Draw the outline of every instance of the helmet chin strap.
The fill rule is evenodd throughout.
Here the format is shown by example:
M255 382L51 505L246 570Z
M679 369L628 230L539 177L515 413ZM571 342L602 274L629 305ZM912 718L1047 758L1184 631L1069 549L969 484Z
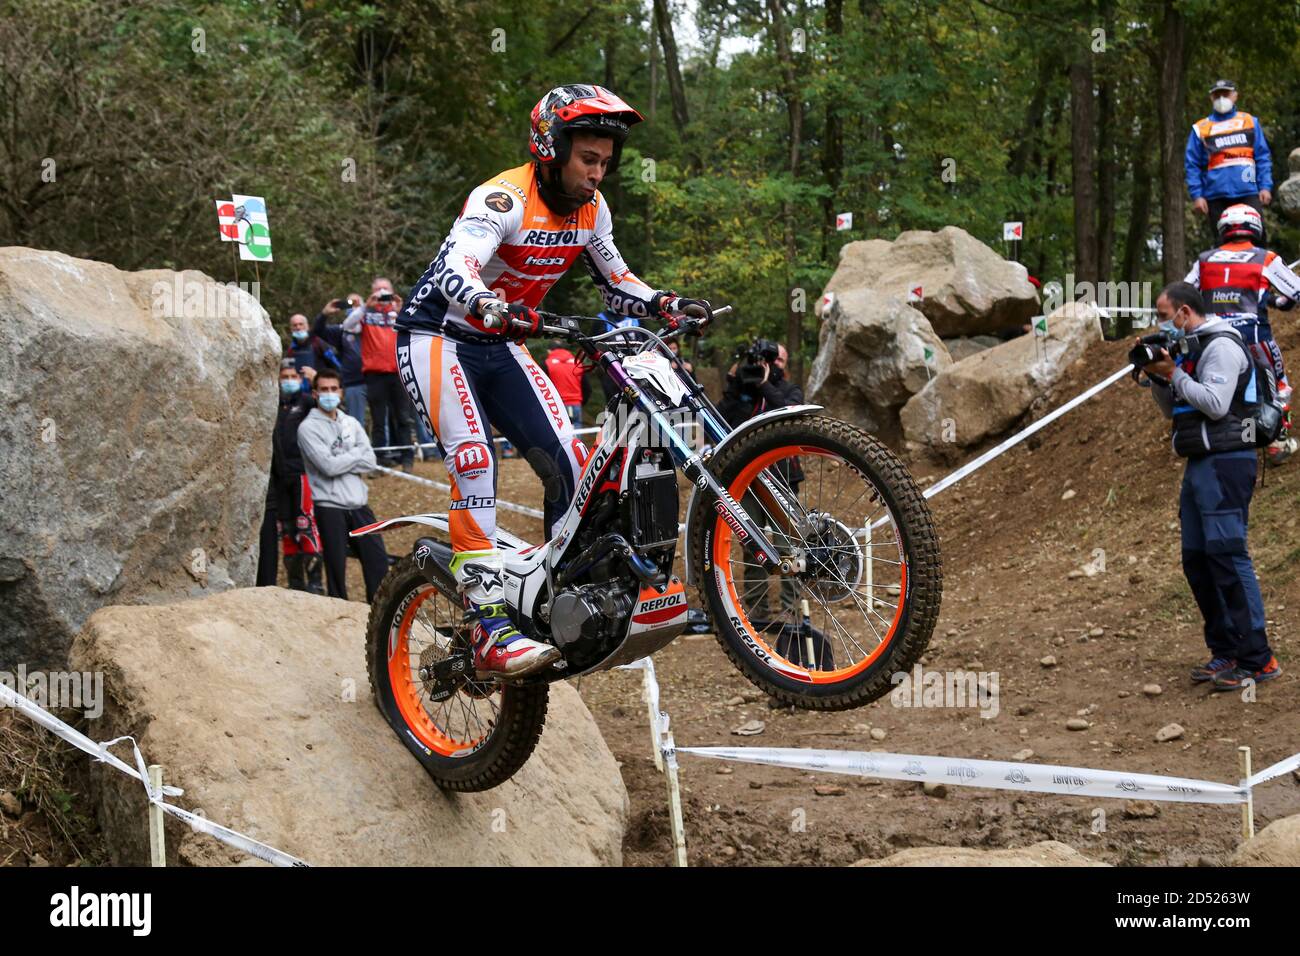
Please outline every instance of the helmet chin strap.
M558 166L544 167L536 166L536 172L540 195L546 205L554 212L561 215L569 215L582 206L587 200L581 197L571 195L563 191L561 183L561 171Z

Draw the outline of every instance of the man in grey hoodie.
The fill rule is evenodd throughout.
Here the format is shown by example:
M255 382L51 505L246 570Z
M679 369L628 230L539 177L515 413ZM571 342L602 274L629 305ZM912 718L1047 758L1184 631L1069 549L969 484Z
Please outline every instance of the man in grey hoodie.
M346 599L346 558L353 547L361 561L368 602L372 600L388 568L388 558L380 535L370 535L351 540L347 533L378 520L368 506L368 487L361 474L375 469L376 460L370 441L358 420L339 410L342 388L339 372L324 368L317 373L313 393L317 404L299 425L297 437L314 503L327 575L328 596Z
M1159 359L1142 368L1152 386L1152 396L1165 416L1172 419L1173 451L1187 460L1179 501L1184 574L1204 620L1204 634L1211 660L1191 670L1192 681L1210 683L1214 691L1230 691L1276 678L1282 671L1269 645L1261 590L1247 547L1248 514L1257 468L1253 421L1258 383L1252 358L1238 331L1226 319L1206 317L1200 292L1187 282L1174 282L1164 289L1156 303L1161 329L1171 338L1173 356L1162 349Z

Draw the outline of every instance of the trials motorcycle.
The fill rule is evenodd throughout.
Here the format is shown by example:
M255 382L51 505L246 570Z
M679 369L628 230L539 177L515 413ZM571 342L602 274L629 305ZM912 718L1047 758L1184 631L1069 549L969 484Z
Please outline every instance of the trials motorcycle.
M750 682L782 705L826 711L859 707L888 693L893 673L910 670L926 648L939 614L942 572L937 535L924 497L901 461L873 436L808 404L767 410L733 429L666 344L675 337L700 333L710 319L675 316L660 328L630 327L587 333L602 319L542 313L542 335L570 343L611 378L620 391L610 402L570 503L546 544L532 544L498 529L507 604L520 633L558 647L562 658L545 670L516 681L476 674L465 615L452 572L446 513L407 515L355 530L354 537L416 523L431 529L388 573L372 602L366 639L369 677L377 705L394 730L439 786L454 791L483 791L504 783L528 760L544 728L550 683L638 661L668 645L688 625L688 584L703 596L723 651ZM680 474L690 486L685 522L679 526ZM692 422L702 431L699 452L683 433ZM684 566L678 574L678 538L684 538Z

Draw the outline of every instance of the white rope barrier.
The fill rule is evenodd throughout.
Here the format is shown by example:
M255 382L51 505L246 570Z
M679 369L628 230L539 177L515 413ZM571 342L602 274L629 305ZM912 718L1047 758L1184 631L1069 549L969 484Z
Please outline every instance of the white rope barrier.
M184 821L194 829L271 864L284 867L310 865L298 858L190 811L166 802L163 796L180 796L185 791L173 786L154 787L142 754L134 737L125 736L101 743L92 740L38 705L22 694L0 683L0 704L11 707L92 757L143 783L149 804ZM135 766L129 765L110 752L108 748L128 740L132 747Z

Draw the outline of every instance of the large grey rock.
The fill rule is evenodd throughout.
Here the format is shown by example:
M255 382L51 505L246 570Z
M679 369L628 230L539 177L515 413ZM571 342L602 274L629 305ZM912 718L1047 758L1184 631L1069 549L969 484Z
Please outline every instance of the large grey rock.
M1048 336L1024 335L978 353L949 366L909 400L900 413L901 424L909 450L926 452L944 459L955 457L963 450L1004 432L1029 410L1033 402L1045 393L1092 343L1102 339L1099 311L1089 304L1067 303L1048 317Z
M1300 867L1300 813L1276 820L1240 846L1229 861L1230 866Z
M76 259L58 252L0 247L0 323L5 341L0 357L0 474L5 508L0 509L0 665L56 666L64 662L72 637L92 611L106 603L147 602L254 583L257 532L265 497L280 345L264 311L248 293L234 292L199 272L123 272L106 263Z
M1300 221L1300 148L1296 148L1289 154L1289 177L1277 187L1275 198L1278 206L1287 218L1296 221Z
M937 335L946 338L992 333L1024 323L1039 312L1037 297L1024 266L1006 259L959 227L950 226L937 231L906 231L892 241L879 239L851 242L841 248L839 264L826 289L838 296L852 290L871 289L880 294L907 298L910 289L921 287L921 298L915 307L927 317Z
M926 317L897 295L881 295L869 289L852 289L835 295L830 305L823 310L819 349L809 374L807 400L824 405L834 416L859 425L894 446L902 444L897 412L932 377L951 365L951 359Z
M1108 864L1090 859L1064 843L1048 840L1025 847L991 850L957 847L920 847L906 849L879 860L862 860L852 865L866 867L1071 867L1104 867Z
M110 606L92 615L72 649L76 670L104 672L105 713L85 731L97 741L132 733L148 761L164 765L165 781L186 791L172 801L316 865L413 866L478 865L619 865L629 800L616 762L575 690L567 684L552 685L545 731L533 756L511 781L492 791L468 795L440 791L397 738L374 704L366 672L364 642L367 605L280 589L240 589L168 606ZM91 782L99 819L115 864L144 864L149 856L142 785L108 767L94 767ZM250 858L168 816L168 864L248 865Z

